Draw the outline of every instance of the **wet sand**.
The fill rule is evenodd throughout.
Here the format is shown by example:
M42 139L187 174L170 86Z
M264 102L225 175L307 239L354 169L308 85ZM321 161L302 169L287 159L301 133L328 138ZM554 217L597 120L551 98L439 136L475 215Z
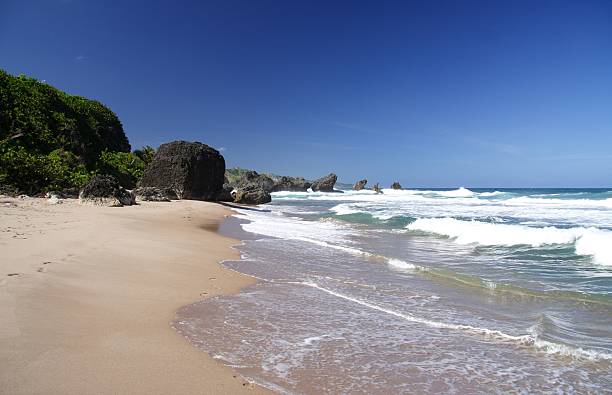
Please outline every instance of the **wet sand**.
M53 206L43 199L22 199L0 198L0 393L13 394L37 393L52 394L138 394L267 393L265 389L247 383L233 371L192 346L169 326L179 308L205 297L236 292L241 288L253 283L253 279L220 267L219 260L239 258L238 253L229 247L238 241L217 234L218 225L231 210L216 204L193 201L179 201L168 203L144 203L138 206L118 208L81 206L74 199Z

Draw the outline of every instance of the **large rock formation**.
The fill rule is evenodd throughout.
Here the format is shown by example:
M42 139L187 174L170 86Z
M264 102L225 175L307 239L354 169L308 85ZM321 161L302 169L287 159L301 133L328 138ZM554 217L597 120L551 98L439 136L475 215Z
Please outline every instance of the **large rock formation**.
M268 192L273 192L275 184L273 179L266 175L257 173L256 171L249 170L244 172L243 172L239 180L233 184L237 187L251 186L252 185L257 186Z
M225 161L218 151L204 144L197 142L176 141L160 145L151 163L146 169L138 185L140 187L155 187L165 190L172 190L179 199L215 200L222 189L224 181Z
M235 187L250 185L257 185L261 187L269 193L280 191L301 191L306 192L311 185L311 183L307 181L302 177L296 177L280 176L269 174L260 174L255 171L237 168L226 169L226 184Z
M274 184L273 188L271 192L282 191L305 192L311 187L312 183L308 182L302 177L296 177L281 176L277 177L273 177Z
M311 187L313 191L334 192L334 186L337 180L337 175L331 172L330 174L320 178L318 180L314 181Z
M165 190L155 187L140 187L133 191L138 201L148 201L169 202L173 198L177 199L175 194L171 191Z
M261 187L253 184L237 188L232 193L233 200L235 203L248 204L263 204L268 203L272 200L270 194Z
M364 189L367 183L367 179L363 179L358 181L354 184L353 189L354 190L358 191Z
M101 176L94 176L85 187L84 187L79 196L80 202L82 204L87 204L112 207L120 207L126 205L131 205L136 204L135 196L132 192L127 190L120 186L113 176L103 175Z
M399 182L394 182L391 186L392 189L397 190L402 189L402 187Z

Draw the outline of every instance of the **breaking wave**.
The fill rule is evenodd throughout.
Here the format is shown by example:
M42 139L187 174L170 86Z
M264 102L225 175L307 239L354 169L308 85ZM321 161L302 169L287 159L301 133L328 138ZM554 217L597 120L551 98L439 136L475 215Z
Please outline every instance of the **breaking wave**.
M603 265L612 265L612 232L591 227L559 228L550 226L538 228L515 224L505 224L460 220L452 218L420 218L405 227L409 230L432 233L449 237L457 244L477 244L487 246L504 246L527 245L534 247L540 247L545 245L564 244L574 244L577 255L587 255L592 256L594 262Z

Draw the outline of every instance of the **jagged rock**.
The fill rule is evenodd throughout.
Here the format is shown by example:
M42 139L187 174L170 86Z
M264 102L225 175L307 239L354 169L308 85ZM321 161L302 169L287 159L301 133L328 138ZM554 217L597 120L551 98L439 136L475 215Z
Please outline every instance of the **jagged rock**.
M402 188L399 182L394 182L391 186L392 189L397 190L402 189Z
M13 197L17 197L20 193L19 189L11 185L4 184L0 184L0 195L8 196Z
M364 189L367 183L367 179L363 179L356 182L353 187L353 190L357 190L358 191Z
M135 195L137 200L144 201L148 201L169 202L172 197L176 198L176 195L171 191L163 190L159 188L153 187L140 187L133 191Z
M234 200L232 193L234 191L234 187L232 186L228 183L224 183L222 190L217 194L216 199L218 201L229 202L233 202Z
M320 178L312 183L311 187L313 191L334 192L334 186L337 180L337 175L331 172L330 174Z
M379 183L376 183L372 188L373 192L374 191L378 194L382 194L383 192L379 185Z
M296 177L280 176L278 177L273 177L274 185L271 192L282 191L305 192L311 187L312 183L308 182L302 177Z
M153 160L145 170L143 176L139 182L137 187L155 187L165 190L172 190L179 199L191 199L214 200L223 187L225 168L225 161L222 155L216 150L204 144L197 142L175 141L161 145L155 155Z
M240 186L244 187L246 186L255 185L261 187L264 191L271 192L274 188L275 183L268 175L260 174L255 171L250 170L243 173L241 178L236 186Z
M272 200L271 195L260 186L254 185L250 185L248 186L236 188L232 193L234 203L249 204L261 204L268 203Z
M132 192L121 187L114 177L107 175L101 176L94 176L85 187L84 187L79 196L80 202L82 204L87 204L112 207L117 207L136 204L135 196Z

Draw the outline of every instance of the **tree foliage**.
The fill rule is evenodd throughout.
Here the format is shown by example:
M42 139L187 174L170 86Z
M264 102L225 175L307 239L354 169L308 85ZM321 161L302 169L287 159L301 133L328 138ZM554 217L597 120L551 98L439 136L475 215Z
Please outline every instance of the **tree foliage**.
M100 102L68 94L35 79L23 76L12 76L0 69L0 184L11 185L27 193L35 193L47 190L80 187L94 174L113 174L127 187L133 187L147 163L155 152L151 147L145 147L137 153L130 153L130 145L117 116Z

